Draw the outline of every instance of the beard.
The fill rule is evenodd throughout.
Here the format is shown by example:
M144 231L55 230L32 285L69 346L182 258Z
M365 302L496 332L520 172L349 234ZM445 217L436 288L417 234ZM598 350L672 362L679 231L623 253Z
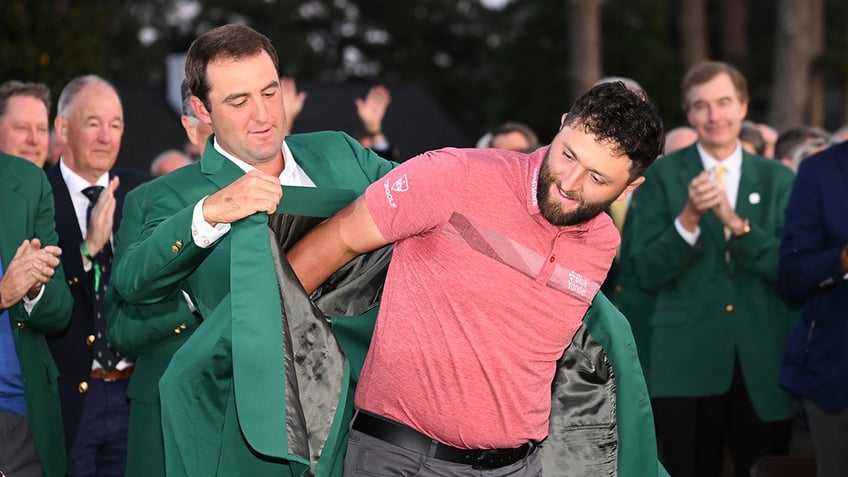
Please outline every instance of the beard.
M577 207L574 211L566 212L562 210L562 203L551 195L558 194L559 185L556 179L550 172L547 155L539 171L536 196L541 215L553 225L563 227L576 225L588 221L607 209L616 198L600 202L586 202L582 196L565 191L565 194L570 198L577 201Z

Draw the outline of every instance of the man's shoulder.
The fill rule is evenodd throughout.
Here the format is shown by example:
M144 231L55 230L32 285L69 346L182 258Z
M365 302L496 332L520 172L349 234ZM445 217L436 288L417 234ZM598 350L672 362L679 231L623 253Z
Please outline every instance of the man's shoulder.
M343 145L347 145L358 142L346 133L339 131L326 130L313 132L292 134L285 137L285 143L291 147L337 147Z
M31 162L19 157L0 152L0 167L4 167L8 173L24 182L41 181L44 176L44 171Z

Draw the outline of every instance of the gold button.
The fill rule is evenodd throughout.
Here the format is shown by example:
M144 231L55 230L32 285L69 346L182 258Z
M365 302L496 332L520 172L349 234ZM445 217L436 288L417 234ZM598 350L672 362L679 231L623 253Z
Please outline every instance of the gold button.
M68 285L72 285L78 283L79 279L77 277L73 277L67 280Z
M175 244L178 248L182 248L183 246L183 242L179 240L178 239L175 243Z
M83 381L79 383L78 388L78 392L81 394L86 393L88 389L88 383L85 381Z
M180 334L182 330L178 327L173 330L175 334Z
M96 339L94 335L89 335L86 340L86 342L89 346L93 345Z
M22 322L18 322L17 325L18 329L22 330L25 329L25 324Z
M183 330L187 329L187 328L186 324L182 323L183 324L180 324L179 328Z
M726 310L728 313L732 313L734 310L734 306L732 305L728 305L726 306Z
M172 252L176 253L179 252L179 248L175 245L171 247Z
M620 293L623 289L622 285L618 284L616 284L614 288L614 291L618 293Z

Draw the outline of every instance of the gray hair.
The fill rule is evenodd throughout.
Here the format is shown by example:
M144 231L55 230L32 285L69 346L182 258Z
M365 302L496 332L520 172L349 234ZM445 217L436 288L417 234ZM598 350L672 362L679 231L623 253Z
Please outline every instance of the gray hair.
M61 92L59 98L57 105L57 116L67 117L67 111L80 91L87 85L95 83L102 83L108 85L117 95L117 91L111 83L105 79L97 75L92 74L90 75L85 75L74 78L67 83Z

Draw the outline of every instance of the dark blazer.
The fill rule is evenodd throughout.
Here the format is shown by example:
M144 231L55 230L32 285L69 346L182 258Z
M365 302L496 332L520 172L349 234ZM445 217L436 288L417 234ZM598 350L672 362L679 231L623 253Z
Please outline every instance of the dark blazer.
M801 321L794 326L790 335L780 381L789 389L808 399L827 412L838 414L848 408L848 291L848 283L840 266L840 253L848 242L848 142L843 142L801 162L786 212L786 220L780 252L779 282L781 290L786 296L804 303Z
M677 231L673 222L688 200L688 183L704 169L697 149L694 145L658 159L646 172L646 182L638 189L637 206L633 210L633 245L630 252L639 282L646 290L656 292L656 305L650 321L650 359L646 374L651 397L692 397L720 395L729 389L737 356L755 412L764 422L785 419L791 415L791 397L779 384L780 365L789 329L795 317L776 287L779 246L786 205L794 176L790 170L778 162L743 152L736 213L750 221L751 231L740 238L725 240L722 223L709 211L700 221L701 232L696 245L690 246Z
M8 310L23 379L28 418L36 450L46 477L63 477L66 469L64 437L61 424L57 367L47 348L45 335L60 330L66 326L70 317L72 302L61 263L31 313L27 315L22 300ZM0 153L0 245L0 256L5 268L10 263L19 245L26 239L39 238L43 245L57 245L58 238L55 230L52 191L42 171L28 161Z
M130 400L130 413L127 443L127 463L125 477L153 475L166 475L159 392L159 380L170 362L173 355L199 325L199 316L191 312L185 299L180 291L175 292L173 297L160 303L143 306L133 306L117 300L111 286L106 292L107 339L114 349L128 356L136 356L135 368L126 392ZM143 209L151 182L146 182L127 193L124 203L123 216L119 232L115 237L113 267L119 263L128 246L138 238L144 223Z
M74 304L70 322L65 329L48 337L48 346L59 368L60 376L59 385L67 448L73 444L83 407L85 393L80 385L90 378L92 361L92 347L85 341L93 332L93 272L84 270L79 247L83 240L70 194L61 173L61 169L57 164L46 174L52 187L56 218L56 231L59 237L59 244L63 251L62 262ZM110 179L117 175L121 182L115 194L117 203L112 233L117 233L121 221L124 198L128 191L152 177L146 174L128 170L114 169L109 172Z

